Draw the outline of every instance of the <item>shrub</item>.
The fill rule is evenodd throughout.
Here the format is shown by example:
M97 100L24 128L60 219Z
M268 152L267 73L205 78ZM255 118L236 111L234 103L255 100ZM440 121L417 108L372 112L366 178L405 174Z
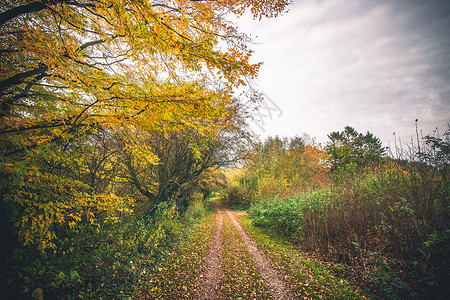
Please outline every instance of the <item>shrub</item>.
M205 208L205 204L206 200L204 200L203 195L199 193L195 193L193 197L194 198L189 205L184 215L185 220L189 223L193 223L199 220L204 217L207 213L207 209Z
M286 236L290 240L301 244L305 250L318 250L335 259L352 264L365 264L371 259L376 265L379 261L374 258L380 255L400 262L411 270L425 282L433 282L425 285L434 293L444 293L449 268L450 240L450 220L449 185L436 170L425 165L411 164L406 168L393 163L389 163L374 169L366 170L365 174L354 172L350 175L341 176L338 183L327 188L295 197L278 200L265 200L251 206L250 213L255 225L268 227ZM378 253L370 257L369 253Z
M221 200L223 204L232 207L244 208L248 208L253 200L254 196L252 192L248 187L233 184L224 191L224 195Z

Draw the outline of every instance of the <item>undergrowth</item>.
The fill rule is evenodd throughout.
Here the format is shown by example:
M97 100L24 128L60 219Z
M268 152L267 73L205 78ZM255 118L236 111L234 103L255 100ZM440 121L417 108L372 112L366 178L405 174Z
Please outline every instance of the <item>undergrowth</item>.
M449 197L450 187L447 181L435 170L423 164L401 166L395 163L389 163L375 169L368 170L364 173L348 170L335 175L336 184L329 187L294 197L279 200L266 198L252 204L250 212L254 225L271 229L289 240L302 246L304 251L315 251L328 260L355 270L360 273L359 279L367 290L379 297L392 299L424 297L444 298L448 295L450 240L450 208Z
M203 258L208 250L215 222L215 214L209 214L202 222L194 226L188 237L159 265L153 271L147 278L141 289L141 294L137 299L191 299L196 293L196 287L195 279L203 262Z
M182 241L188 240L197 233L192 231L198 221L208 215L208 210L202 201L196 201L181 217L174 205L163 203L159 204L152 218L144 218L134 215L124 216L121 222L105 224L101 226L86 228L83 234L67 234L65 239L61 240L61 246L56 253L42 253L27 247L17 247L13 254L6 257L6 270L2 276L6 286L6 295L12 299L38 299L42 298L47 299L118 299L132 297L140 297L143 284L150 281L154 272L158 273L163 263L173 255L174 251Z

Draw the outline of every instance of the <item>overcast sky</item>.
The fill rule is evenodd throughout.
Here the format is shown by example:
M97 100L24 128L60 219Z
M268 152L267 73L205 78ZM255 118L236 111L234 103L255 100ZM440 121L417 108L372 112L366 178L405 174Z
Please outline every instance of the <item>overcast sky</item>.
M238 28L253 37L254 62L264 62L255 88L265 93L273 117L260 117L260 126L252 126L253 130L264 138L269 135L292 136L306 132L323 143L327 141L327 134L333 131L342 130L347 124L364 133L368 130L381 138L385 146L393 145L393 132L404 141L415 135L414 123L417 118L424 135L431 134L438 126L441 136L450 121L450 1L394 0L389 1L361 0L296 0L287 13L277 18L254 21L249 15L237 21ZM268 116L268 111L261 108L260 113Z

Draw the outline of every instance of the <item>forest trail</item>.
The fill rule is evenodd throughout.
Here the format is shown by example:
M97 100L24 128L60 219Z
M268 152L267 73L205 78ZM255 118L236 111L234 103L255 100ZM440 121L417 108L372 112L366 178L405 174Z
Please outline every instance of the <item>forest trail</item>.
M291 290L288 284L283 281L272 266L270 261L258 247L256 243L247 235L232 212L228 210L223 206L214 202L210 202L211 206L217 211L216 222L208 252L205 258L204 263L197 281L197 292L194 299L222 299L221 293L224 273L222 269L223 251L224 244L222 236L223 218L223 213L225 213L234 225L234 229L238 232L241 239L245 245L245 247L248 252L268 291L268 295L272 299L295 299L294 294ZM234 268L241 268L237 264ZM234 253L237 258L238 253Z

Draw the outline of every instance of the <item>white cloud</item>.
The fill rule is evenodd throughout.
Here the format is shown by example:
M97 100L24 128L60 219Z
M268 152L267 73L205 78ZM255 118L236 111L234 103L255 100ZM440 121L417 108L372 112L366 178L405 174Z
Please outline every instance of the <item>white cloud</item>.
M447 17L442 12L439 1L413 5L408 1L401 2L383 1L297 1L289 13L277 19L250 22L246 19L238 21L242 30L256 37L254 61L263 61L258 88L264 91L285 111L280 119L266 120L266 132L260 132L265 136L270 134L291 135L306 132L326 142L326 134L335 130L342 130L344 126L351 125L361 132L369 130L387 142L395 131L406 138L414 133L414 120L418 118L425 133L430 132L437 126L445 130L446 122L450 121L450 90L448 86L450 75L450 29L449 6L445 6Z

